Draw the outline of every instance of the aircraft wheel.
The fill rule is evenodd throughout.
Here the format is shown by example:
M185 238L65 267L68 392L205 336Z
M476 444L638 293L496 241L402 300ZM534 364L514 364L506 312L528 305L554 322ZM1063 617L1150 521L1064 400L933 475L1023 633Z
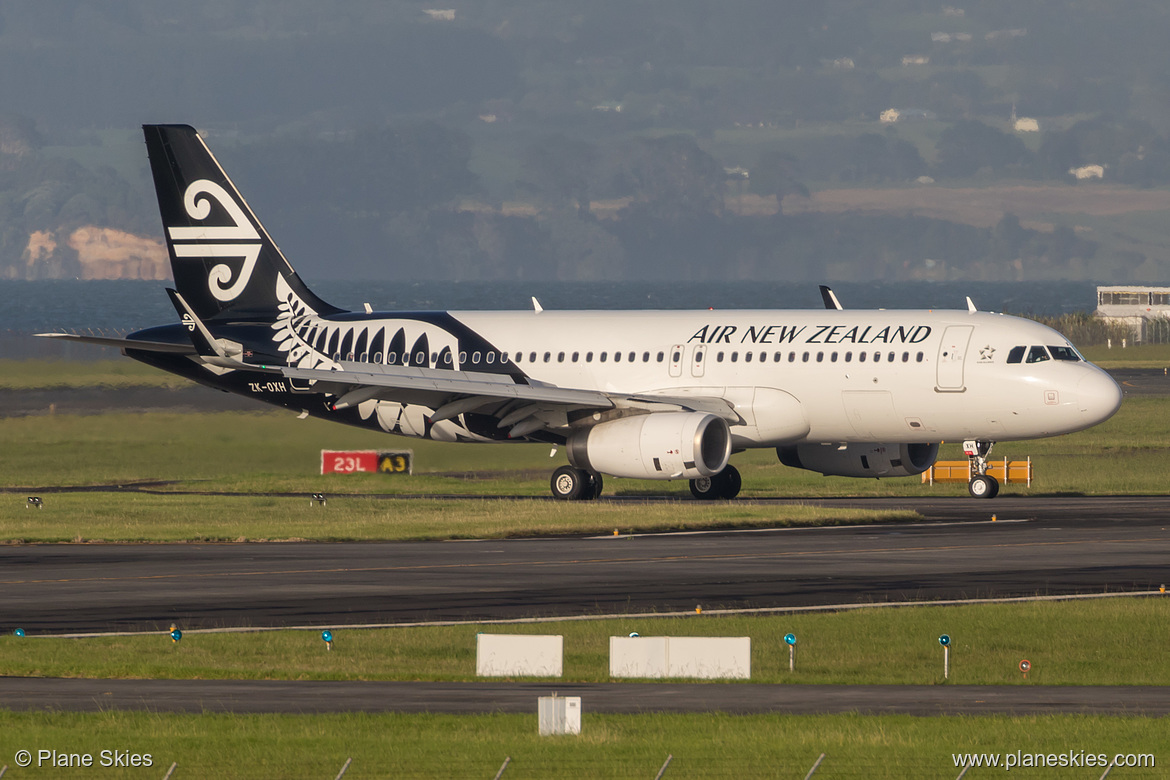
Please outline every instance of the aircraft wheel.
M594 500L600 497L602 493L604 484L602 474L591 472L586 472L588 480L587 489L582 492L581 500Z
M571 466L562 466L553 473L550 482L551 491L555 499L568 501L580 499L590 483L588 474L584 471Z
M689 480L690 491L695 498L701 500L716 500L722 497L722 492L721 475L717 474L709 477L701 477Z
M998 494L999 488L999 483L995 478L989 475L974 476L969 483L969 493L973 498L984 499L989 499L993 498Z
M723 486L721 494L722 498L729 500L736 498L740 491L742 486L742 482L741 475L735 467L729 464L724 469L719 475L723 481Z

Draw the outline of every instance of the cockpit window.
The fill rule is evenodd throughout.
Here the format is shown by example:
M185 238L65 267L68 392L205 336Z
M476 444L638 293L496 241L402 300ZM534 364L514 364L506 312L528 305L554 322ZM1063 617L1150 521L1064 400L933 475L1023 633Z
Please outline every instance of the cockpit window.
M1016 346L1011 349L1007 359L1007 363L1012 364L1021 362L1027 349L1025 346Z
M1081 359L1076 350L1069 346L1048 346L1048 349L1054 359L1062 361L1079 362Z
M1032 346L1029 350L1026 362L1030 364L1046 361L1050 359L1050 356L1044 346Z

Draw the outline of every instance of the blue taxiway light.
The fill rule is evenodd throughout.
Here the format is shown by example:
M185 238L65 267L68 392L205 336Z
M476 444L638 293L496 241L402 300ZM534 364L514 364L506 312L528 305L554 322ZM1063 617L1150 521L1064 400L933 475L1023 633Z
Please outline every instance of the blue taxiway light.
M793 633L789 633L784 636L784 640L787 645L794 646L796 643L796 638Z

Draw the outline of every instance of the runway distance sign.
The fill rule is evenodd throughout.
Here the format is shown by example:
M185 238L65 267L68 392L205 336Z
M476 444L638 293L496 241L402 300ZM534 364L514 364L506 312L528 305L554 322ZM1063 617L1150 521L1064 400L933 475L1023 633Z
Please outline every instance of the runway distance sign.
M361 450L357 451L341 451L321 450L321 474L350 474L359 473L412 474L413 468L413 450L391 451Z

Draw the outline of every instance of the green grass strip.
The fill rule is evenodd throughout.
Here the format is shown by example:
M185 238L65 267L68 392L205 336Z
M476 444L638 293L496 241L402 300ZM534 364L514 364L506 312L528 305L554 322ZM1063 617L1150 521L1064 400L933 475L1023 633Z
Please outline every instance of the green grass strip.
M589 777L594 778L653 778L670 755L666 778L802 778L822 753L826 755L815 777L905 780L909 778L953 778L959 774L956 753L1099 754L1154 754L1155 768L1113 770L1112 778L1164 778L1170 745L1165 719L1138 717L1060 716L1010 717L811 716L698 714L612 715L591 713L583 699L582 732L577 736L538 737L536 714L504 714L471 716L378 714L296 715L178 715L112 711L93 714L0 712L0 762L12 763L17 750L55 749L64 753L91 754L97 767L103 749L150 755L152 769L28 769L9 776L133 778L161 776L176 762L175 777L212 777L233 780L268 778L333 778L352 757L346 780L372 778L492 777L509 757L505 778ZM1099 777L1103 769L1020 769L1008 776ZM1002 769L971 770L966 777L988 777L1005 773Z
M0 523L4 539L10 542L278 541L408 540L494 538L582 534L677 531L707 529L864 524L912 520L919 516L912 512L760 504L746 501L731 505L692 501L635 506L609 502L554 502L550 500L485 500L373 499L361 496L333 497L323 507L304 497L169 495L129 493L62 493L42 496L42 509L28 509L23 496L10 494L0 504Z
M0 670L15 676L107 678L474 681L476 633L559 634L564 637L564 676L548 682L608 682L609 636L643 635L752 637L751 682L797 684L934 684L943 682L943 654L937 638L944 633L951 637L950 684L1001 685L1170 685L1170 666L1164 658L1165 627L1170 618L1170 598L1156 597L1090 601L863 609L836 613L624 618L537 624L474 625L364 629L333 627L334 647L328 652L319 631L274 631L243 634L187 633L177 645L166 634L76 639L0 636ZM798 637L797 669L790 673L784 635L790 631ZM1027 680L1017 669L1020 659L1033 663Z

